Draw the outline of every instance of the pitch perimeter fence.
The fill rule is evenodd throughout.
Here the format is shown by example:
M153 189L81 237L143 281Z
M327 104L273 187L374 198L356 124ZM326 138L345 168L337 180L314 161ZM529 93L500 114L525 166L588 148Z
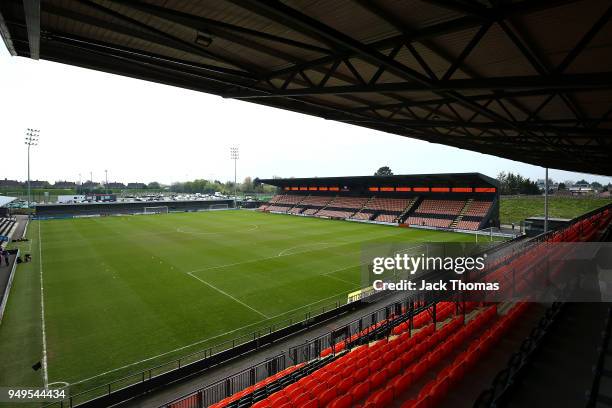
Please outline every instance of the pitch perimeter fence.
M341 313L362 306L366 297L379 297L380 293L373 295L366 293L348 303L339 300L340 296L348 297L348 293L339 295L337 300L332 303L328 303L314 310L310 310L298 316L294 315L269 326L202 349L198 351L147 369L139 371L101 385L95 385L90 382L78 386L85 391L76 391L73 386L68 385L69 395L66 399L45 405L45 407L54 407L95 406L100 404L109 405L151 390L166 383L189 377L237 356L259 349L286 337L297 333L336 316ZM227 390L234 390L242 382L236 382L235 386L230 386ZM215 396L219 394L218 390L214 392ZM260 372L262 368L255 371Z

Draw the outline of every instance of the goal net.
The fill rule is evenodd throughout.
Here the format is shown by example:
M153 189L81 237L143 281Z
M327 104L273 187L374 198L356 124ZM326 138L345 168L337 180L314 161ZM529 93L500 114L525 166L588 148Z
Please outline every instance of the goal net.
M492 242L493 240L493 228L495 227L490 227L488 228L487 228L475 231L475 241L478 242L485 242L487 241Z
M144 207L144 214L166 214L170 211L169 210L167 206L156 206L152 207Z
M209 208L210 210L214 210L227 209L229 208L228 204L211 204Z

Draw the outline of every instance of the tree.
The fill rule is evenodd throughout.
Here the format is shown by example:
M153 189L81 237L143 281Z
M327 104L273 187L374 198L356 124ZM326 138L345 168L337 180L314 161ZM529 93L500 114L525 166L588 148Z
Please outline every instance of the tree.
M243 182L240 188L241 191L246 193L251 192L253 192L254 188L254 185L251 177L246 177Z
M392 170L387 166L384 166L380 168L374 173L374 176L392 176L393 174Z
M160 184L157 182L153 181L148 184L147 188L151 189L160 190L161 188Z
M596 181L595 181L591 183L591 187L596 190L601 190L603 186L602 184Z
M559 182L558 189L559 190L566 190L567 188L565 183L561 182L560 184Z

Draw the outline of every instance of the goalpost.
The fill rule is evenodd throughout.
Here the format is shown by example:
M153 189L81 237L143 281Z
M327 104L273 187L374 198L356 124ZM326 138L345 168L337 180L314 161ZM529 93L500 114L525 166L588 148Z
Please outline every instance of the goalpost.
M486 242L488 237L488 241L493 241L493 228L495 227L489 227L479 230L478 229L475 233L475 242L479 242L478 238L481 234ZM483 240L482 238L481 241Z
M229 208L228 204L211 204L209 207L210 210L216 210L227 209Z
M168 214L169 210L168 206L156 206L152 207L144 207L144 214Z

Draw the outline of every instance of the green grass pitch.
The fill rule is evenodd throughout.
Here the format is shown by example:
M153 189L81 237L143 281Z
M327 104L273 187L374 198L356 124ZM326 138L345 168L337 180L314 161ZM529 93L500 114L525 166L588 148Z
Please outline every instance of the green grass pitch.
M361 244L368 242L395 242L472 241L474 236L455 233L241 211L72 219L32 222L27 233L32 241L19 244L23 250L32 252L34 261L18 268L5 319L0 327L0 355L13 357L0 359L0 385L41 385L41 371L34 372L30 366L42 358L41 293L44 293L44 318L49 384L71 383L73 393L173 360L179 357L289 319L302 319L307 311L346 301L347 293L359 288Z

